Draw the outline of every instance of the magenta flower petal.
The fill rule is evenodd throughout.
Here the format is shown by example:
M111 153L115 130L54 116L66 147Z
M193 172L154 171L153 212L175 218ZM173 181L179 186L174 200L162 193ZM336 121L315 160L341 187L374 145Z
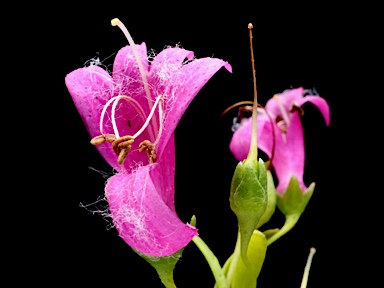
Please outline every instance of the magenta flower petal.
M268 101L265 107L266 113L262 114L258 113L258 127L262 127L258 132L258 148L265 152L272 160L272 165L274 168L278 179L277 192L284 193L292 176L295 175L303 192L307 189L303 181L305 155L303 130L299 115L294 106L300 106L307 102L314 104L321 112L328 126L330 122L330 113L328 104L324 99L318 96L304 96L306 91L302 88L287 90L284 93L276 95ZM252 129L251 118L241 121L241 125L235 132L230 144L230 149L238 161L245 159L248 154ZM273 122L267 117L267 113L271 117Z
M169 256L188 244L197 233L197 229L181 222L176 213L174 202L175 189L174 184L175 162L174 131L186 108L206 82L223 66L231 72L231 65L219 59L211 58L198 59L185 64L185 59L193 58L193 52L179 48L166 48L149 62L145 43L136 46L140 60L141 70L131 47L127 46L121 49L117 54L113 68L113 77L99 67L93 66L76 70L67 75L66 84L91 137L113 133L117 139L123 136L130 136L134 140L122 166L117 163L118 156L112 148L118 141L104 143L97 146L98 150L111 166L120 172L108 180L105 191L112 217L120 236L131 246L139 252L152 256ZM148 140L154 149L139 153L139 144Z
M165 121L164 125L167 129L164 131L162 139L159 144L159 149L161 149L171 136L183 114L193 99L201 89L208 81L221 67L225 67L230 72L232 72L232 68L230 64L220 59L214 58L203 58L192 61L180 68L179 73L172 74L174 75L170 80L170 85L169 90L165 90L167 94L172 95L169 104L171 108Z
M151 77L155 76L159 78L164 81L164 80L168 80L171 75L179 70L182 66L185 59L191 60L194 56L194 52L180 48L176 47L170 47L163 50L158 54L154 58L150 66L150 72L149 76Z
M330 124L330 109L328 103L322 98L318 96L307 96L297 100L297 106L301 107L304 103L309 102L313 104L319 109L323 116L327 126L331 125Z
M89 66L89 67L77 69L66 76L65 83L77 109L91 137L91 138L100 135L99 125L101 112L107 101L111 98L111 94L114 88L114 82L110 75L103 69L97 66ZM98 150L109 164L115 169L119 169L116 159L116 155L111 148L109 143L105 143L97 146Z
M292 176L295 175L303 192L307 189L303 181L304 165L304 159L305 155L304 148L304 138L302 126L298 112L294 112L292 116L289 128L285 134L282 134L277 125L274 125L275 131L275 140L276 138L274 157L272 161L272 164L275 170L278 180L278 184L276 188L276 191L282 194L286 189Z
M276 115L274 116L281 114L281 108L282 106L287 113L291 110L294 103L302 99L305 92L304 88L300 87L300 88L291 89L284 92L276 95L280 101L280 103L276 101L274 97L267 101L265 108L271 115Z
M252 131L252 117L250 117L242 120L241 125L234 133L229 146L230 150L235 157L238 161L242 161L247 158L250 146Z
M158 192L160 196L166 205L176 214L175 206L174 201L175 188L174 184L175 166L175 157L174 134L168 142L167 146L164 148L161 159L157 164L158 168L151 171L151 177L155 183L157 183ZM161 173L154 173L159 172Z
M249 150L251 141L252 129L252 117L243 119L240 126L234 133L230 143L230 150L235 157L238 161L242 161L246 159L248 155ZM272 150L272 141L264 141L269 139L266 137L260 137L260 135L272 135L271 124L269 119L265 113L259 113L257 122L258 126L258 148L262 150L270 157Z
M133 52L132 47L128 45L119 50L115 58L113 66L113 78L115 81L115 90L112 96L123 95L132 96L135 100L139 102L142 107L147 114L149 112L147 99L146 99L144 94L143 83L138 66L138 64ZM141 64L147 73L149 69L149 65L148 61L146 43L141 44L136 46L139 56Z
M141 253L155 257L168 256L187 245L194 236L197 235L197 229L187 224L182 223L175 213L162 200L158 192L159 183L152 178L152 173L159 174L164 173L159 170L158 164L139 167L135 172L131 173L123 172L113 176L108 181L105 190L114 224L120 235L128 245Z

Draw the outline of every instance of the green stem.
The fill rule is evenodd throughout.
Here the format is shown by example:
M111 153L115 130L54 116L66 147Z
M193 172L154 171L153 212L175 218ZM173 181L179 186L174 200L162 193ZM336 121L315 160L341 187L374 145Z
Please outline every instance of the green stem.
M209 265L219 288L227 288L226 280L224 274L222 270L219 262L215 255L213 253L205 243L199 236L195 236L192 240L196 245L202 253L206 259Z
M231 262L232 262L233 254L227 259L227 260L223 266L222 269L225 277L228 273L228 272ZM214 288L218 288L218 286L216 282Z
M237 266L238 261L240 257L240 233L238 233L238 235L236 243L234 252L231 257L232 257L232 259L230 265L228 269L227 276L227 283L228 287L231 287L232 282L234 273Z
M299 219L300 215L294 214L290 215L288 215L286 216L286 220L283 227L276 233L267 240L267 246L271 245L271 244L284 235L292 229L295 225Z

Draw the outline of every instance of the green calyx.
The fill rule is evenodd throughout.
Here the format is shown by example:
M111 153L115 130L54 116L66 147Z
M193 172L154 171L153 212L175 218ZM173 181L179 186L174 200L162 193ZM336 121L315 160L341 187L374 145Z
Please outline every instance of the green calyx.
M135 252L141 257L147 261L151 266L155 268L161 281L166 288L176 288L173 277L173 271L177 263L181 257L183 250L186 248L184 247L169 256L161 257L153 257L140 253L134 249L132 250ZM190 222L190 225L196 227L196 219L195 215L193 215Z
M173 277L173 271L175 267L175 266L181 257L183 251L185 247L184 247L173 254L169 256L163 257L153 257L146 255L140 253L133 249L136 253L148 262L151 266L155 268L161 281L166 288L176 288Z
M286 217L289 215L296 215L300 217L304 211L314 191L315 183L311 184L306 191L302 191L300 187L297 179L295 175L293 175L285 192L281 195L277 193L277 205L279 209Z
M315 183L311 184L306 191L302 191L298 182L297 178L293 175L290 180L290 182L285 192L281 195L277 193L277 206L282 213L284 214L286 219L283 227L276 232L268 231L264 232L267 237L267 244L268 246L291 230L295 225L298 221L305 209L314 191Z

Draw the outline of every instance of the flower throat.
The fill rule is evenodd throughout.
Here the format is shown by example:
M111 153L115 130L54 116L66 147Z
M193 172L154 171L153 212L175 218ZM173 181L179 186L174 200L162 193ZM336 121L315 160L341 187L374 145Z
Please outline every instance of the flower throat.
M144 69L135 44L125 25L116 18L111 21L112 26L118 26L122 31L126 37L129 43L138 66L147 100L150 111L149 115L147 117L143 108L135 99L130 96L124 95L120 95L113 97L104 105L100 118L100 131L101 135L95 137L89 142L93 145L99 145L106 142L112 143L112 149L118 157L118 162L121 166L127 157L129 152L131 149L135 139L142 134L145 129L148 128L148 133L151 140L144 140L139 145L139 152L146 152L151 163L156 162L157 158L155 147L158 143L163 129L163 95L157 96L155 102L153 103ZM140 129L132 136L130 135L120 136L120 134L117 127L115 114L117 105L120 100L125 100L135 110L144 123ZM111 116L112 126L114 134L105 134L103 128L104 118L110 105L112 105L112 114ZM156 108L158 108L158 113L160 124L160 128L155 117Z

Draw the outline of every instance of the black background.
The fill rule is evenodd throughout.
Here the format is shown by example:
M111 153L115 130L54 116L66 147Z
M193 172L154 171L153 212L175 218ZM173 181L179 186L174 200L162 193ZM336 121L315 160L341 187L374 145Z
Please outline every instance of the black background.
M196 215L200 235L223 264L233 251L237 234L236 219L229 206L229 189L232 175L237 163L228 148L232 134L231 127L235 109L220 120L220 114L229 106L239 101L253 99L253 87L247 24L254 23L253 40L259 102L264 105L270 97L289 88L303 87L316 90L329 104L331 111L331 125L327 128L319 111L309 103L302 106L306 114L302 117L306 146L305 184L316 182L315 192L304 214L293 230L269 247L264 265L258 281L258 287L299 287L310 246L317 249L311 269L308 287L332 287L345 282L347 275L339 269L342 261L346 265L345 239L349 214L344 211L340 167L348 162L347 152L350 122L346 97L353 97L344 76L351 68L344 54L353 23L340 17L340 12L333 7L312 4L307 6L282 5L260 6L255 3L244 5L238 3L227 7L223 4L210 8L193 3L177 6L166 4L112 3L104 6L89 5L87 9L71 6L55 7L47 17L52 20L46 29L45 46L42 50L46 58L45 72L54 91L46 95L51 107L44 116L43 121L55 126L51 136L60 139L47 156L50 164L46 170L48 196L41 196L44 221L42 239L34 257L44 256L44 265L32 277L39 282L83 285L87 287L162 287L155 270L131 250L114 229L107 230L108 221L80 207L80 203L91 204L102 196L106 179L103 174L111 175L112 169L89 143L89 136L65 86L65 75L80 67L89 59L99 57L105 65L112 65L115 53L128 43L119 28L111 26L110 20L117 17L126 25L136 43L146 42L147 48L159 52L167 45L177 45L195 52L196 58L217 57L229 62L233 69L232 75L223 68L217 72L198 94L182 118L176 130L176 210L181 220L187 223L192 215ZM191 241L173 273L177 287L213 287L214 281L208 265L196 246ZM264 229L282 227L284 220L282 214L277 210L271 221L265 225Z

